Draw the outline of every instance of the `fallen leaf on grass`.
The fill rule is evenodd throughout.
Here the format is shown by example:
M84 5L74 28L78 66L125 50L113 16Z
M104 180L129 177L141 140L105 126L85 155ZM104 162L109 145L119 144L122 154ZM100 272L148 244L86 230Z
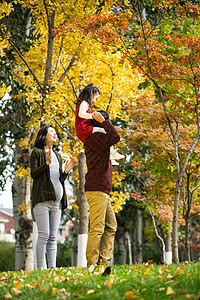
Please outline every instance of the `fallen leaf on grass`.
M3 299L12 299L12 296L8 291L7 294L3 296Z
M188 294L184 296L186 297L184 298L189 299L193 297L193 296Z
M150 267L149 269L148 267L144 273L144 275L151 275L153 273L150 271Z
M166 295L170 295L175 293L174 292L172 288L171 287L167 287L167 290Z
M106 280L105 285L107 288L111 288L112 287L112 283L109 281L107 281Z
M178 267L175 272L176 273L183 273L184 271L184 269L180 267Z
M61 277L58 276L54 277L53 281L54 280L56 282L60 282L60 278Z
M132 291L127 291L124 295L124 297L130 299L134 299L135 298L134 293L134 291L130 290Z
M60 290L57 288L52 288L52 293L54 294L58 294L56 293Z
M139 279L133 282L136 284L137 284L141 282L141 280Z
M35 284L32 285L27 283L28 284L23 285L29 289L33 289L35 286Z
M93 265L91 265L88 270L91 274L95 269L96 267Z
M88 295L94 293L96 291L94 290L88 290L87 293Z
M78 291L76 292L78 293L82 293L84 290L84 288L82 288Z
M165 289L165 287L162 287L157 290L159 291L164 291Z
M42 287L41 286L40 291L48 291L48 288L46 287Z
M11 291L16 295L22 294L22 291L17 289L18 288L12 288Z
M142 271L137 269L133 270L138 274L138 273L142 273Z
M13 287L17 289L21 289L22 287L22 286L21 282L17 281L13 281Z

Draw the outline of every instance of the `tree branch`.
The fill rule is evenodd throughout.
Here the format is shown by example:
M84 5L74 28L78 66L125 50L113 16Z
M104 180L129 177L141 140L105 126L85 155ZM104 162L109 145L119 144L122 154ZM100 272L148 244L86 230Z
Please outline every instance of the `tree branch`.
M12 47L22 60L25 64L31 73L39 87L41 91L41 93L43 93L43 89L41 84L39 80L28 63L24 57L18 49L6 34L1 28L0 31L3 35L8 41L9 43Z

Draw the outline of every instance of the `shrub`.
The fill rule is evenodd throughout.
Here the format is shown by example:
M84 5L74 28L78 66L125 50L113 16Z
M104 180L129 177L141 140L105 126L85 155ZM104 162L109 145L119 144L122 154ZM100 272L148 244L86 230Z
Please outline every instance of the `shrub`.
M8 271L15 270L15 245L14 243L6 242L0 242L0 271Z

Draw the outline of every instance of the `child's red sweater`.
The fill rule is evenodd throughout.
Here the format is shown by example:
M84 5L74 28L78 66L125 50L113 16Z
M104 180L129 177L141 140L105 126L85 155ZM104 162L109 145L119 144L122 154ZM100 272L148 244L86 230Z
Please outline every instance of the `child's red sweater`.
M81 106L82 101L77 105L76 109L75 120L75 127L76 133L79 139L80 139L84 144L88 136L92 134L93 128L95 126L92 126L90 121L89 119L85 119L81 118L78 116L79 112L80 104ZM87 111L87 113L92 113L92 111L90 107L89 107Z

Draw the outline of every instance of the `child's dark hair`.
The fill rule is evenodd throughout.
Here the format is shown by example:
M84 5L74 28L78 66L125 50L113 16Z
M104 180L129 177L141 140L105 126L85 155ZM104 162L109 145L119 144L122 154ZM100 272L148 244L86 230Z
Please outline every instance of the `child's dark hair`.
M73 102L77 105L83 100L85 100L91 107L92 102L90 101L92 101L92 97L97 93L101 94L100 93L100 92L98 88L91 83L92 84L88 84L81 92L79 96L75 102Z

